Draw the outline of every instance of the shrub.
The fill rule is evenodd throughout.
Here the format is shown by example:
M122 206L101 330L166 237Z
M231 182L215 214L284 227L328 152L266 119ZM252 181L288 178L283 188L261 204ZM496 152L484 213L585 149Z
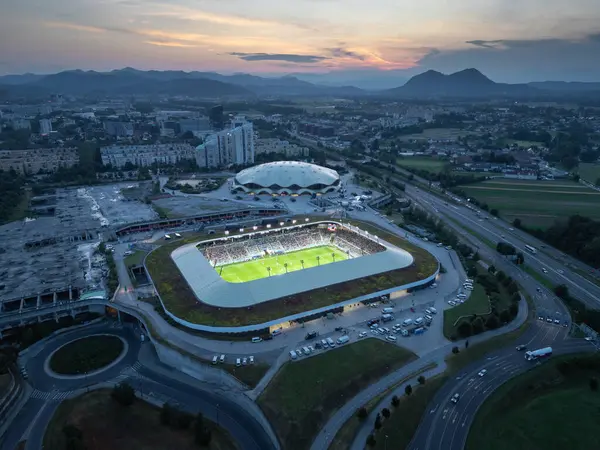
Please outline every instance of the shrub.
M373 434L369 434L366 441L367 446L372 447L374 447L376 444L376 440Z
M417 380L420 385L424 385L426 381L426 378L422 375L420 375Z
M452 349L452 353L454 354L458 354L460 350L459 349L457 346L454 346Z
M394 395L392 398L391 402L394 407L397 407L400 403L400 401L397 395Z
M356 414L359 419L362 420L366 419L368 417L368 413L365 407L363 406L357 410Z
M389 409L387 408L383 408L381 412L382 416L387 419L390 417L391 413Z
M409 396L412 394L412 387L409 383L405 388L405 393L408 397Z

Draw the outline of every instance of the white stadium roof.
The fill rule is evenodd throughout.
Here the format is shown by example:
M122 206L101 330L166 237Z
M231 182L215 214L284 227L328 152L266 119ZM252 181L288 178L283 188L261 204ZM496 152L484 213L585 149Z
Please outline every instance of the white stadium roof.
M410 253L379 240L386 247L385 251L342 261L242 283L230 283L222 279L197 247L198 242L185 245L176 249L171 253L171 257L193 291L197 299L212 306L230 308L245 307L326 286L409 266L414 260Z
M238 173L235 178L236 183L243 185L252 184L267 188L273 186L277 186L283 188L288 188L294 186L304 188L315 185L319 185L330 186L339 181L339 174L334 170L308 163L293 161L281 161L262 164L246 169Z

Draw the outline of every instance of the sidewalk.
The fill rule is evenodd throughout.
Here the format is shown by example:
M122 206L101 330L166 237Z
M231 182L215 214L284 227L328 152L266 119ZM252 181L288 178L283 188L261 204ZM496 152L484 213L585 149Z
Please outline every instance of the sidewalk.
M386 376L359 393L337 411L329 420L315 439L310 450L322 450L328 448L339 429L355 414L356 410L378 395L408 376L432 363L436 363L440 367L446 368L445 359L451 352L453 346L463 347L466 339L449 343L427 354L415 361ZM501 328L468 338L471 345L476 344L515 330L526 322L528 315L528 306L526 301L522 300L519 304L519 312L513 321Z

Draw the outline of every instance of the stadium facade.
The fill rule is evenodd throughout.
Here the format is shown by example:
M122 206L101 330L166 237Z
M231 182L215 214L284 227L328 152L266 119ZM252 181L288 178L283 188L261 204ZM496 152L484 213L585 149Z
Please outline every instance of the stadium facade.
M284 194L288 195L297 194L321 194L336 191L340 185L340 178L338 173L334 170L308 163L295 161L279 161L259 165L243 170L235 176L232 191L259 194Z
M186 244L173 250L170 256L198 302L219 309L250 309L263 303L273 302L330 286L409 267L415 262L411 254L353 226L331 221L311 223L276 227L271 229L246 233L241 230L239 234ZM297 270L274 275L265 267L264 277L246 282L227 282L221 275L221 269L227 270L231 265L262 258L266 255L286 254L295 251L325 245L334 246L348 255L347 259L329 264L322 264ZM217 333L244 333L282 327L291 322L326 314L332 311L340 311L350 305L379 298L383 295L400 296L411 290L432 284L439 273L439 264L434 273L424 279L385 289L315 308L308 305L305 311L298 312L261 323L230 327L191 323L170 312L163 302L163 307L167 315L182 325L195 330Z

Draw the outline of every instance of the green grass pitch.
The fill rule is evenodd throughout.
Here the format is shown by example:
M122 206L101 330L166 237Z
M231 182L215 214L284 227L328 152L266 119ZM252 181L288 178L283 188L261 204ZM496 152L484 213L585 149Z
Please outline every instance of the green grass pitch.
M311 248L244 262L231 264L222 266L217 266L215 269L225 281L235 283L240 283L268 277L269 273L267 267L271 267L270 276L282 275L286 273L286 268L284 264L287 263L287 272L291 272L334 262L332 254L335 254L335 262L342 261L348 259L347 255L336 247L330 246L320 246ZM301 261L304 261L303 267ZM320 257L319 261L316 257Z

